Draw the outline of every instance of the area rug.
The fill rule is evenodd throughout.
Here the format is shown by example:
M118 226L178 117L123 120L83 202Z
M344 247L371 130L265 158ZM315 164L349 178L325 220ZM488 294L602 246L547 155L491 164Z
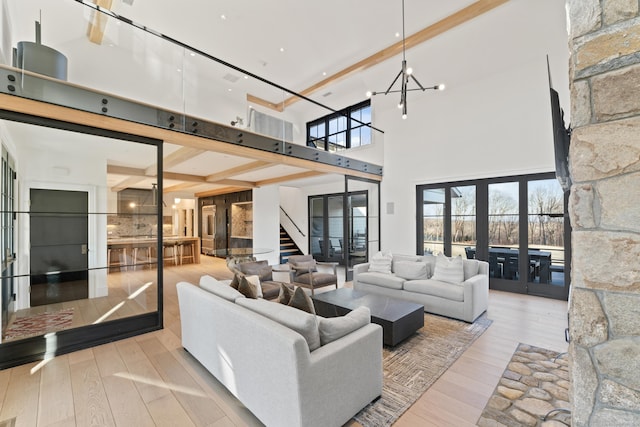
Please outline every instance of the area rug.
M53 312L49 312L16 318L12 324L8 326L4 336L4 340L9 340L19 338L23 338L41 335L46 333L59 331L70 327L73 319L73 308L69 308Z
M484 314L472 324L425 313L425 326L419 330L411 337L394 347L383 347L383 389L381 398L370 404L353 418L364 427L389 426L399 418L460 356L492 323Z
M524 344L519 344L477 423L481 427L486 427L499 425L509 427L552 425L556 426L571 425L571 416L569 412L569 385L568 358L566 353L562 353Z

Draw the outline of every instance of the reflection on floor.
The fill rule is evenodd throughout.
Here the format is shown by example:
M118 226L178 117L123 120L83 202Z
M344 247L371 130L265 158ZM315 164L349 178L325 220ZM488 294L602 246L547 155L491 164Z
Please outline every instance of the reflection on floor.
M79 299L51 304L40 305L17 311L11 315L2 342L19 339L35 335L27 328L24 335L18 333L19 328L12 326L16 323L29 323L28 318L36 319L46 313L56 313L70 308L73 312L72 319L62 325L54 322L47 328L47 322L42 323L44 328L38 329L42 333L52 332L145 313L157 310L157 279L156 270L148 269L134 271L126 271L108 274L108 296L88 299ZM165 272L169 269L180 267L166 267Z

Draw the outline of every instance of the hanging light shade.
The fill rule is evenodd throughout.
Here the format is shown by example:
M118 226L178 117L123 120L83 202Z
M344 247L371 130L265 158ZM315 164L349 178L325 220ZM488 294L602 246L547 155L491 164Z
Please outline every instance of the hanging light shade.
M407 119L407 92L421 90L419 91L434 90L445 90L445 84L424 87L417 79L413 73L412 67L407 67L405 43L405 13L404 0L402 0L402 60L400 72L398 73L385 92L369 91L366 94L368 98L380 94L387 95L391 93L400 93L400 99L397 107L402 110L402 118ZM400 88L392 90L397 81L400 80ZM410 82L416 83L417 87L411 88L409 86Z

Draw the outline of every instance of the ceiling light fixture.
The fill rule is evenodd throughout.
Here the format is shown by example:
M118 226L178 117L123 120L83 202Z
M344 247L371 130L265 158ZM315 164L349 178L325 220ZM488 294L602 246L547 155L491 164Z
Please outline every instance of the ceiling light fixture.
M405 51L405 13L404 0L402 0L402 52L403 56L401 69L385 92L376 92L368 91L365 95L369 98L376 95L381 94L387 95L391 93L400 93L401 95L398 108L402 109L402 118L407 119L407 92L418 90L425 91L429 89L434 90L445 90L445 84L439 84L434 86L424 87L417 79L414 75L412 68L407 66ZM401 88L397 90L390 90L399 79L401 79ZM418 86L417 88L409 88L408 85L411 78Z

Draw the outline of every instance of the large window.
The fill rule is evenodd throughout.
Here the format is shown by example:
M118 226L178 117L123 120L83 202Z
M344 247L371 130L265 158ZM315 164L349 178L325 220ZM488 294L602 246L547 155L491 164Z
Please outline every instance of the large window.
M370 100L365 101L337 112L307 123L307 144L308 146L333 152L370 144L371 142L371 113Z
M487 261L489 265L490 288L566 299L568 295L570 272L570 229L567 214L567 197L552 173L417 186L417 249L418 253L443 253L449 256L459 256Z

